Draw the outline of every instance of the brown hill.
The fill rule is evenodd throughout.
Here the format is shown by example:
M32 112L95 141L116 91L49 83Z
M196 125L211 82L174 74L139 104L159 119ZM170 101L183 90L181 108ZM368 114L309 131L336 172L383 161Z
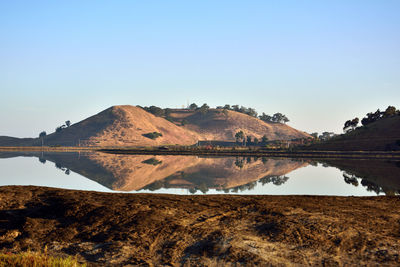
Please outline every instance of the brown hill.
M385 151L400 150L400 116L397 115L392 117L384 118L362 127L356 129L350 133L344 134L322 143L310 146L310 149L317 150L346 151Z
M68 146L88 145L93 146L140 146L177 145L191 145L200 140L212 140L235 141L235 133L242 130L246 136L256 137L260 139L265 134L269 140L286 140L311 137L309 135L280 123L268 123L251 116L234 111L213 109L208 110L205 114L198 111L184 110L174 110L165 118L155 116L140 107L126 105L111 107L95 115L52 134L47 135L44 139L44 145L49 146L59 145ZM26 138L0 137L0 146L40 146L43 141L38 138ZM163 136L153 138L145 135L156 132Z
M67 145L74 146L80 144L85 145L108 146L153 146L163 144L169 144L190 145L196 143L198 139L198 135L174 124L162 118L153 115L138 107L125 105L127 106L114 106L69 127L62 130L61 132L48 135L45 139L45 145ZM143 136L154 131L163 135L155 139Z
M207 140L214 140L235 141L235 133L242 130L246 136L250 136L258 138L260 140L264 134L267 136L269 140L288 140L300 138L309 138L310 135L295 129L285 124L279 123L272 123L265 122L257 118L241 113L235 111L218 109L210 109L205 113L201 113L200 111L196 111L181 109L183 110L176 109L171 112L169 116L175 123L184 124L183 127L197 133Z
M36 142L38 142L39 141L34 138L20 138L5 136L0 136L0 146L29 146L35 143Z

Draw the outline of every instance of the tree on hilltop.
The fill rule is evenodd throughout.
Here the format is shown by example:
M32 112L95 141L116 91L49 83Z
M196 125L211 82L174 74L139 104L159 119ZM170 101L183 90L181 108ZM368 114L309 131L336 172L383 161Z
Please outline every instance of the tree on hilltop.
M345 122L343 129L346 132L353 130L356 128L359 122L359 118L355 117L357 118L352 119L354 120L349 120Z
M283 114L278 112L278 113L273 114L272 119L273 122L282 123L283 123L289 122L289 119Z
M210 107L205 103L199 108L199 110L203 115L207 113Z
M259 119L266 122L272 122L272 116L268 115L263 112L262 115L259 116Z
M42 131L39 135L39 138L41 139L41 143L43 147L44 142L44 138L47 134L46 131Z
M198 108L197 104L193 103L191 105L190 103L189 109L192 110L196 110Z
M362 125L365 126L378 120L382 117L382 112L378 109L377 111L373 113L371 112L366 114L366 118L365 116L361 121Z
M388 106L388 107L385 111L384 113L383 111L383 117L390 117L396 115L397 111L395 107L393 106Z

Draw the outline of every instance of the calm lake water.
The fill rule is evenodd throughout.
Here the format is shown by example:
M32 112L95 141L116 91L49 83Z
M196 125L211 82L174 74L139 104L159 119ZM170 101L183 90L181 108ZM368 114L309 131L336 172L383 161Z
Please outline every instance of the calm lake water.
M106 192L123 192L189 194L227 194L314 195L363 196L389 195L400 194L400 162L385 160L328 160L318 161L307 159L236 157L162 156L140 155L116 155L103 153L71 152L66 153L42 152L0 152L0 185L32 185L53 187L69 189L90 190Z

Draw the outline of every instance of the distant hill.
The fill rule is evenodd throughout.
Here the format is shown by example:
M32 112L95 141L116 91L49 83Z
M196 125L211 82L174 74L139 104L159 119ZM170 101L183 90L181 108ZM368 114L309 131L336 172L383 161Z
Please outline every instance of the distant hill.
M20 138L5 136L0 136L0 146L30 146L37 142L38 141L34 138Z
M322 143L310 146L309 149L318 150L345 151L383 151L400 150L400 115L380 119L365 126L360 127L346 134L341 135Z
M46 138L48 144L60 144L58 143L76 145L80 138L82 144L105 146L151 146L163 144L169 144L190 145L196 143L198 139L198 135L174 124L162 118L153 115L138 107L126 105L124 106L114 106L80 122L62 130L60 133L53 133ZM152 133L160 133L161 136L153 138L145 136Z
M158 117L140 107L125 105L111 107L93 116L44 137L43 141L46 146L60 145L65 146L91 145L100 146L147 146L170 145L191 145L200 140L214 140L235 141L235 133L242 130L246 136L256 137L260 140L265 134L269 140L286 140L311 137L309 135L281 123L269 123L248 115L230 110L210 109L206 112L195 111L183 109L179 110L171 110L167 117ZM16 138L2 136L0 140L0 146L41 146L42 140L38 138Z
M196 133L191 132L164 119L153 115L145 111L141 108L133 106L113 106L95 115L62 130L48 135L44 139L44 145L51 145L76 146L79 144L84 145L109 146L151 146L163 144L169 144L190 145L196 143L199 137ZM6 137L0 137L0 144L4 146L9 145L9 146L18 145L19 139L25 145L41 145L41 141L39 138L31 139L22 139ZM144 136L155 132L163 135L154 139Z
M181 125L187 129L197 133L207 140L216 140L235 141L235 133L242 130L246 136L257 137L260 141L262 137L265 134L269 140L288 140L300 138L310 138L308 134L295 129L285 124L280 123L266 122L252 116L230 110L216 109L210 109L205 113L198 111L183 109L173 109L169 115L169 117L172 121Z

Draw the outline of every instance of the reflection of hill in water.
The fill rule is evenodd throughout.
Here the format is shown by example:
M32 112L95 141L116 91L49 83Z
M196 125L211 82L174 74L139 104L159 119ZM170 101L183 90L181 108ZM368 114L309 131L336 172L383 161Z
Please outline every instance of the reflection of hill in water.
M31 156L38 157L41 162L48 161L54 162L57 167L66 171L71 170L114 190L127 191L144 189L173 188L183 188L205 190L212 188L220 190L239 187L267 177L282 176L296 169L308 165L304 162L287 159L243 158L209 158L193 156L160 156L138 155L118 155L102 153L72 152L55 153L51 152L15 152L4 154L0 153L0 157Z
M348 160L350 159L343 160L337 159L335 160L323 160L330 166L336 167L346 172L342 174L346 183L351 184L355 186L359 186L357 178L361 179L361 185L367 188L368 191L373 191L377 193L384 193L387 195L400 194L400 161L382 160Z
M240 188L241 191L252 189L257 181L263 178L282 176L294 170L307 165L308 164L301 161L295 161L288 159L265 159L249 157L243 158L202 158L192 157L192 161L197 163L181 169L182 170L146 186L144 189L155 190L162 188L188 188L193 192L197 190L205 192L209 189L223 190L227 192L231 189L235 192L235 188Z
M21 156L38 157L41 162L50 161L55 163L56 167L63 170L68 174L70 170L80 174L113 190L128 191L144 189L155 190L162 188L185 188L192 192L198 190L205 192L209 189L215 189L226 192L236 192L253 189L258 183L263 184L270 183L278 185L284 183L288 179L285 175L298 168L315 163L298 160L284 159L251 158L217 157L177 156L124 155L104 154L106 153L70 152L57 153L53 152L0 152L0 158L8 158ZM382 192L389 194L400 193L400 161L370 160L324 160L324 165L336 167L344 171L343 177L345 182L354 186L364 186L368 191Z
M114 175L114 181L110 188L114 190L128 191L144 189L175 188L215 188L220 189L236 187L257 180L266 176L276 176L283 175L307 164L300 161L293 161L289 159L271 159L265 160L250 158L226 158L187 156L160 156L138 155L119 155L100 153L93 153L86 156L92 161ZM237 162L245 162L240 164Z

